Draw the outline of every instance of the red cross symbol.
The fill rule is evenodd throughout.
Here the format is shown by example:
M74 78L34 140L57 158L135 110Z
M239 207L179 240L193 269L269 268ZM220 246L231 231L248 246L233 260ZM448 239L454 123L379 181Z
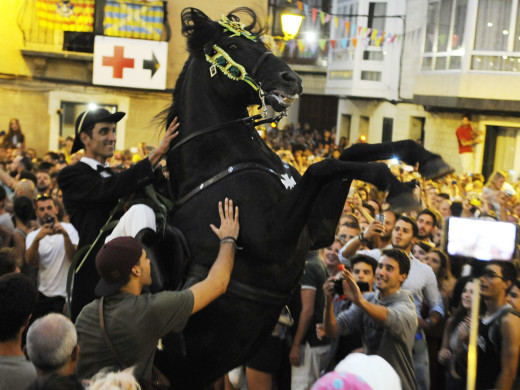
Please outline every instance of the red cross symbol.
M114 56L112 57L103 56L103 66L113 66L113 78L117 78L122 79L123 77L123 68L134 68L134 59L130 58L124 58L124 46L114 46Z

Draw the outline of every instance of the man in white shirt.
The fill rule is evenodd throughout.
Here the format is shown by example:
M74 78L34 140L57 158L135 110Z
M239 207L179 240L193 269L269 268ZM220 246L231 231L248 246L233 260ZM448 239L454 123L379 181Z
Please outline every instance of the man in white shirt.
M38 269L39 298L37 306L33 314L32 321L51 312L63 313L65 303L67 274L72 260L75 254L79 238L76 229L69 223L57 221L57 208L52 198L46 194L36 196L36 214L41 227L29 233L26 239L26 261Z

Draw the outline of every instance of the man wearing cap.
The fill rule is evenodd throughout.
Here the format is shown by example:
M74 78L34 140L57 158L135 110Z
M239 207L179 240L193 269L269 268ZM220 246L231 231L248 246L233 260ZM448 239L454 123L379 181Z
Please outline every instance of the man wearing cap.
M167 151L171 142L178 134L177 129L179 125L177 119L172 122L158 148L147 157L127 170L120 173L114 174L109 171L107 159L113 155L116 141L115 130L116 125L126 114L122 112L111 113L105 109L99 108L81 113L76 120L76 135L71 153L75 153L83 147L86 153L79 162L63 169L58 176L58 183L63 192L63 202L72 223L79 233L79 248L93 243L99 232L100 228L104 226L108 219L111 211L116 205L119 198L129 195L153 182L153 170ZM79 272L75 274L74 285L72 296L72 317L74 320L83 307L94 299L94 288L98 278L95 268L93 258L88 258ZM104 241L103 236L91 253L93 257Z
M144 384L151 379L153 360L158 340L170 331L179 332L184 328L190 315L200 310L224 293L227 288L234 262L234 256L239 229L238 214L238 207L233 208L233 202L226 198L225 203L219 202L220 228L211 224L211 228L220 240L220 249L217 257L206 278L183 291L164 291L154 294L146 293L141 295L142 288L151 285L150 261L141 245L136 239L126 236L116 238L103 245L96 257L95 264L101 278L96 287L96 294L102 297L86 305L77 318L76 327L79 337L80 350L76 373L80 379L88 378L104 367L121 369L126 367L135 366L135 375ZM104 329L113 347L114 353L106 340L100 324L100 312L103 313Z

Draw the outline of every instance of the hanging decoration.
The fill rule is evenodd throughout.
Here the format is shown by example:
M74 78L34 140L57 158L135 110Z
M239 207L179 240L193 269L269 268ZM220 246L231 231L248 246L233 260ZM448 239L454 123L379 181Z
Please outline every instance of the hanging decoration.
M396 42L401 42L403 34L397 34L390 32L374 29L354 23L341 17L332 15L314 7L311 7L302 1L285 0L289 3L296 3L297 8L304 13L307 19L315 26L318 22L322 25L326 25L332 22L338 37L331 39L320 39L316 42L308 42L303 39L296 39L288 41L277 41L273 48L274 53L279 56L287 49L290 57L294 55L294 51L298 49L301 55L308 54L316 55L318 48L325 54L329 47L334 50L339 50L343 51L355 49L358 44L368 46L374 46L379 47Z

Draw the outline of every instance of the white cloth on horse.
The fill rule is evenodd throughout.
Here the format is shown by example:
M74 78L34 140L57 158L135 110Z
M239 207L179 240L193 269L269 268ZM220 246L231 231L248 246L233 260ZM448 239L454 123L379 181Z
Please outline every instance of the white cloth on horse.
M156 231L156 218L153 209L144 204L136 204L131 207L121 218L111 234L106 238L105 243L106 243L117 237L124 236L130 236L135 237L138 233L140 231L145 228L150 228L154 231Z

